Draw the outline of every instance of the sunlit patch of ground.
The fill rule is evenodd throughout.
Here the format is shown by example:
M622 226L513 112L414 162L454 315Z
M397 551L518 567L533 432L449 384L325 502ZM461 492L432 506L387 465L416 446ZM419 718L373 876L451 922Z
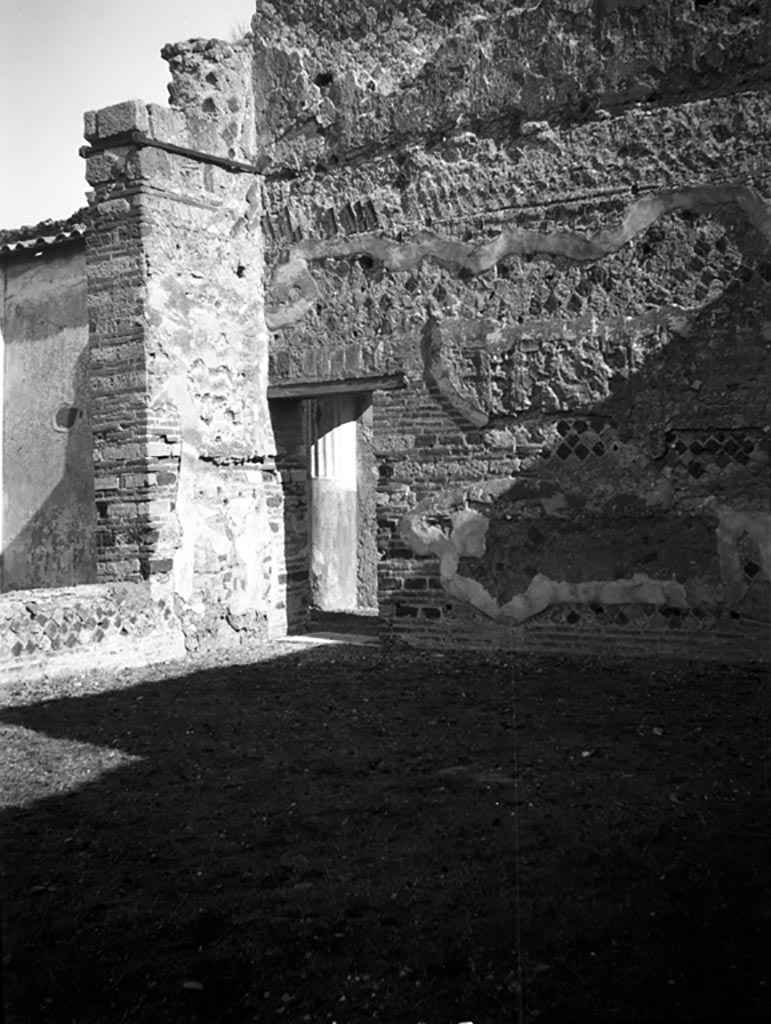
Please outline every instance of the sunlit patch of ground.
M0 726L0 747L2 751L0 779L0 807L24 807L44 798L53 797L95 782L105 773L136 762L141 758L125 754L117 749L46 736L20 726Z

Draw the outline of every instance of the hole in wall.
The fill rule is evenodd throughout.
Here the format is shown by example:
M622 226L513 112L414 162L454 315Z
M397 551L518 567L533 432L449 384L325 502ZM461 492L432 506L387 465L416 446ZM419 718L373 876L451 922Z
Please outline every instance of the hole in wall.
M755 577L759 575L761 571L761 567L756 562L749 560L743 565L743 571L745 579L751 582Z
M246 272L246 267L242 264L239 263L236 269L236 276L239 278L243 278Z
M61 431L66 431L72 429L82 413L78 407L71 405L62 405L57 411L54 418L54 422L55 428Z
M322 88L328 87L332 82L334 78L333 74L328 72L321 72L315 76L314 83L317 87Z

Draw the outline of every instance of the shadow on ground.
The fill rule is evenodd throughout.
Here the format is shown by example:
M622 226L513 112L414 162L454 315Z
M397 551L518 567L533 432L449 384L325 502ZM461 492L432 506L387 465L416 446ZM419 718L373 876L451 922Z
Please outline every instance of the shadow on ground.
M14 772L15 806L3 811L5 977L8 1024L321 1021L450 1024L456 1022L766 1020L771 1013L769 958L771 821L767 774L769 706L766 671L746 666L628 665L538 658L508 659L327 647L243 666L119 686L105 677L103 689L31 702L16 687L0 716L0 726L21 752L30 743L29 769Z

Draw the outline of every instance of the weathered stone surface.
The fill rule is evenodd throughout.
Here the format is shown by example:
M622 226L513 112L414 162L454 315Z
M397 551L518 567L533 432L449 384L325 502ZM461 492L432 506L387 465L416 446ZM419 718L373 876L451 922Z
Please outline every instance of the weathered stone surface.
M149 579L174 610L189 648L249 643L281 630L282 568L270 501L274 500L273 441L267 402L267 338L262 305L262 245L259 231L260 193L253 177L237 166L219 166L207 157L252 158L254 125L249 98L250 57L241 47L192 41L165 49L175 77L172 97L178 109L129 104L96 113L101 138L127 113L154 139L203 154L190 157L142 142L88 155L89 177L94 185L94 229L89 237L89 307L91 311L96 455L100 473L98 541L101 579Z
M145 131L149 128L149 119L146 105L140 100L129 100L99 110L87 112L84 116L84 135L90 141L102 140L134 130Z
M137 665L183 657L184 651L183 637L178 623L165 599L154 595L149 584L130 585L85 585L69 588L22 590L0 596L0 680L30 673L69 673L91 669L97 664L103 668Z
M745 2L694 7L690 0L669 4L570 2L513 6L500 0L413 4L363 2L347 5L344 13L337 5L310 0L302 2L259 3L254 21L257 118L264 145L270 145L277 164L292 166L317 163L338 165L364 152L441 139L460 129L476 131L483 121L486 134L517 135L541 145L554 146L549 134L555 119L598 119L627 104L704 95L766 81L770 29L767 13Z
M259 5L255 25L257 135L274 160L266 176L263 223L269 277L266 297L273 380L405 370L411 383L405 395L375 395L374 444L379 463L381 605L400 622L424 631L461 621L459 599L499 621L520 622L559 608L646 606L703 618L703 609L740 608L756 577L768 588L756 527L724 541L712 505L767 521L768 402L769 242L769 14L743 3L717 6L565 3L516 7L492 3L414 5L410 12L369 2L335 13L327 5ZM489 526L485 551L461 554L449 516L471 505ZM428 553L439 558L439 576L411 576Z
M771 13L751 2L648 4L635 0L579 0L514 4L500 0L259 1L250 36L237 45L199 38L163 49L172 73L171 108L132 101L86 115L87 178L94 190L86 248L99 579L150 587L194 647L245 643L303 621L313 596L311 572L325 511L313 493L345 491L349 526L347 602L379 609L405 635L570 645L576 638L666 648L714 650L733 636L744 657L758 653L756 624L769 616L769 343L771 339ZM355 460L320 476L319 452L332 399L346 397ZM39 621L32 643L57 643ZM383 381L399 376L405 389L385 391Z
M230 44L220 40L195 39L164 46L162 56L169 64L173 79L169 88L170 100L176 115L183 112L188 143L209 153L252 161L256 157L255 106L251 85L252 65L251 39L235 44ZM167 116L150 108L156 130L167 132Z

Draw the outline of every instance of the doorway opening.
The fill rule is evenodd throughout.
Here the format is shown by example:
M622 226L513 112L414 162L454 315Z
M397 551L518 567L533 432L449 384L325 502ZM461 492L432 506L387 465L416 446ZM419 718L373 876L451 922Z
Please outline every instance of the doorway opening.
M377 475L373 444L371 391L323 391L323 385L316 385L308 396L284 397L271 388L270 409L284 496L284 548L286 571L286 601L289 632L302 632L312 628L350 632L370 631L377 618L377 566L376 521Z
M310 428L310 505L309 537L310 541L310 584L311 606L325 612L351 612L358 607L358 548L359 534L358 493L357 396L343 394L310 399Z

